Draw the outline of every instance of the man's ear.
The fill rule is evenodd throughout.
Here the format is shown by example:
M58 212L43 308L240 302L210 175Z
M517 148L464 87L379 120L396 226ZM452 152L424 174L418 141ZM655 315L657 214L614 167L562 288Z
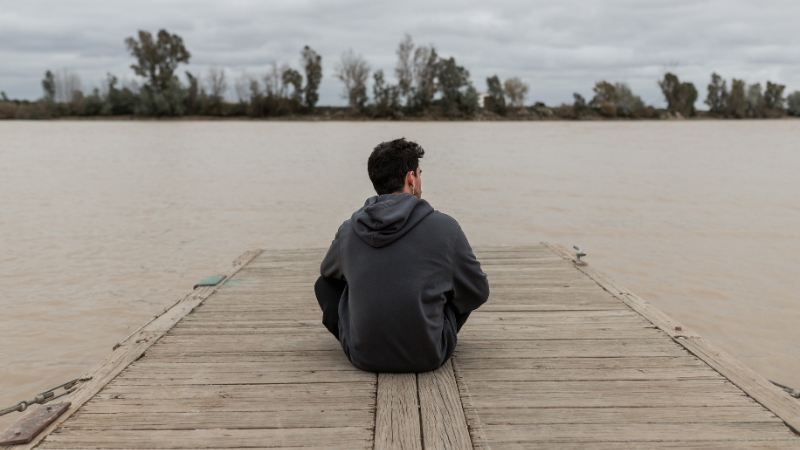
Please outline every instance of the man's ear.
M416 175L414 171L411 171L406 174L405 180L407 185L411 186L416 184Z

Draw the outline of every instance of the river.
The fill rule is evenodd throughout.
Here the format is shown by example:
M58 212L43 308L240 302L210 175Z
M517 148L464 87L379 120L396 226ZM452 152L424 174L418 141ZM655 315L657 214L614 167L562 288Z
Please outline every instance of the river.
M0 409L81 374L110 353L112 346L169 304L188 293L197 280L225 269L236 256L251 248L326 247L340 224L373 193L366 172L366 158L378 142L404 136L423 145L423 196L436 208L458 219L472 245L524 245L547 241L584 247L588 262L766 377L800 388L800 164L800 120L704 121L443 123L425 122L97 121L0 122ZM15 413L0 420L1 427L19 415Z

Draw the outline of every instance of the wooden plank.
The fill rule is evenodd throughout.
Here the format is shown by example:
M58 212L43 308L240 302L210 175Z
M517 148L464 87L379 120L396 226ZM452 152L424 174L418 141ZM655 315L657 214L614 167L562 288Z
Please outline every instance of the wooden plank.
M420 423L419 400L417 390L417 379L415 374L400 374L380 373L378 377L377 402L376 408L374 441L376 450L393 449L422 449L422 437L420 429Z
M464 413L465 419L470 436L473 448L478 449L489 449L489 443L483 430L483 425L473 401L468 385L464 380L459 358L452 357L450 360L453 370L454 378L458 388Z
M423 442L425 449L443 450L448 449L460 450L465 449L473 449L458 389L453 372L451 362L447 361L444 365L435 371L418 374L418 383Z
M83 378L89 378L89 382L79 385L75 392L64 397L61 401L66 402L72 402L70 408L40 434L27 444L12 447L8 449L31 449L35 447L56 428L65 421L119 374L122 370L139 357L178 322L182 318L215 292L221 285L199 288L164 311L120 343L118 347L107 357L87 373ZM259 254L261 250L247 251L234 261L231 269L225 273L228 279Z
M480 370L476 369L469 369L469 381L527 381L531 380L542 381L645 381L668 380L699 380L703 379L714 380L719 379L719 374L708 367L697 367L680 366L666 368L662 367L654 368L584 369L531 369L527 370L511 369L506 370L489 368Z
M61 429L68 430L129 430L169 430L215 428L258 428L329 428L350 426L355 423L370 423L374 418L375 413L373 409L332 409L307 408L303 409L285 409L277 411L225 411L162 412L157 414L149 414L139 411L135 412L121 411L110 413L92 413L81 410L70 419Z
M707 363L718 372L779 417L790 427L796 431L800 431L800 403L785 392L749 368L654 307L608 277L587 266L576 266L576 268L587 275L610 293L647 319L668 335L676 342ZM550 245L551 249L565 259L570 259L573 255L562 246Z
M300 383L337 383L368 382L375 379L374 374L357 371L337 371L315 370L293 371L245 372L227 372L223 370L218 371L194 372L177 371L161 372L149 372L138 375L128 374L115 380L116 386L149 386L153 385L164 386L199 385L209 386L242 385L289 384Z
M297 428L275 429L212 429L176 430L150 430L145 433L138 430L119 430L109 431L99 430L91 432L77 433L66 430L51 434L43 448L71 447L115 449L148 448L205 448L250 447L269 448L282 447L323 446L327 443L336 443L340 445L348 445L354 448L372 448L372 428L340 427L337 428L316 428L310 433L309 429Z
M216 398L184 399L179 401L162 401L155 399L95 399L86 404L80 411L97 414L113 414L123 410L140 412L151 414L218 411L223 412L252 412L302 410L308 410L317 409L321 411L326 411L330 409L375 411L375 396L368 397L357 395L351 398L343 395L321 397L302 392L296 392L292 399L285 396L256 396L252 398L226 398L221 396Z
M588 339L550 340L515 340L486 342L472 339L465 327L463 337L459 336L459 342L455 352L459 359L472 358L488 359L529 358L545 358L562 357L566 358L597 357L623 357L630 356L634 357L657 356L684 356L689 354L684 348L666 339L642 339L637 341L621 340L605 340L601 341Z
M143 399L167 401L182 401L186 399L198 400L203 399L245 399L250 398L255 400L274 401L281 399L290 399L299 395L317 396L321 398L339 398L343 397L360 398L374 398L375 392L375 382L327 383L289 383L277 385L222 385L218 386L188 385L152 385L147 389L143 389L139 386L121 384L125 380L115 381L105 389L94 396L94 400Z
M264 362L240 361L223 362L219 361L203 361L193 362L149 359L132 364L120 375L126 377L141 377L150 374L187 373L197 374L214 373L247 373L251 374L262 373L296 371L321 371L325 372L338 371L365 373L356 368L345 358L331 352L325 352L319 355L314 355L319 359L313 360L307 357L299 357L291 355L277 356L273 359Z
M190 364L215 362L218 363L247 363L268 362L275 358L296 358L304 356L311 358L317 356L321 358L338 357L349 363L340 348L328 348L323 350L286 351L248 352L234 351L236 352L212 353L177 353L172 355L167 359L162 358L154 359L160 362L174 362ZM147 358L154 357L148 353Z
M579 424L539 424L535 426L523 425L484 425L484 431L491 444L502 442L582 442L588 445L598 442L635 442L639 443L664 441L685 442L754 440L767 441L775 440L784 441L795 437L779 420L771 423L653 423Z
M721 383L715 383L709 380L687 380L678 382L657 380L644 382L618 381L600 381L530 382L526 383L514 382L477 382L466 379L470 391L480 393L472 396L472 402L475 408L490 407L519 408L526 407L569 407L573 408L596 407L689 407L748 406L755 405L751 399L739 391L727 388Z
M586 408L566 408L562 407L548 408L497 408L485 407L480 410L481 421L488 425L523 425L556 424L622 424L679 423L741 423L776 422L778 418L766 409L751 406L709 408L705 407L642 407L626 408L608 407Z
M631 357L627 356L612 358L593 357L581 358L538 358L478 359L458 358L459 367L471 374L486 370L516 370L522 372L533 370L603 370L638 369L649 370L669 368L678 368L711 370L708 366L697 358L688 354L681 356L651 357ZM533 381L537 377L530 377Z

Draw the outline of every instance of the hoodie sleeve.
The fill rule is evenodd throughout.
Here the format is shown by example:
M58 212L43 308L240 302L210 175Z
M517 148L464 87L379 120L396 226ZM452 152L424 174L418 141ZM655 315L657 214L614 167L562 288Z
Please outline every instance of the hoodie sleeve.
M340 253L339 234L338 230L326 255L323 260L320 267L320 273L322 277L333 279L342 280L346 280L343 271Z
M466 320L470 312L476 309L488 300L489 292L489 286L487 276L481 269L480 264L474 254L463 232L459 226L454 248L453 275L454 294L451 302L457 313L457 320L459 329Z

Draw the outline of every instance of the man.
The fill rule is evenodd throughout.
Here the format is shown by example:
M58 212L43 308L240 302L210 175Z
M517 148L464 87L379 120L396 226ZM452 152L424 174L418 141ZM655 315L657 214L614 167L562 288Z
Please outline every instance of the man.
M457 334L471 312L484 303L489 295L488 281L458 223L450 217L433 209L429 203L421 199L422 183L419 162L425 152L419 145L402 138L378 145L368 159L368 174L377 193L341 225L321 265L321 275L315 286L315 292L323 313L323 323L337 338L352 364L362 370L376 372L421 372L437 369L449 359L456 346Z

